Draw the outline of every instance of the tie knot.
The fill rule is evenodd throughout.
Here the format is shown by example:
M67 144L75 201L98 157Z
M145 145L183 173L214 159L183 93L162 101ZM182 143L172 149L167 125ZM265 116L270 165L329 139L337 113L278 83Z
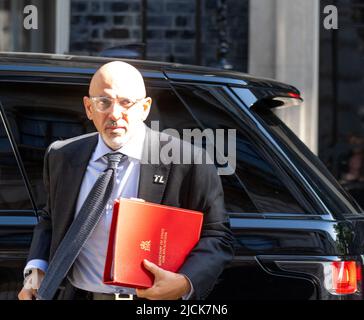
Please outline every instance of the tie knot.
M105 155L108 161L107 169L113 168L111 169L116 169L119 163L123 161L127 158L127 156L121 153L109 153Z

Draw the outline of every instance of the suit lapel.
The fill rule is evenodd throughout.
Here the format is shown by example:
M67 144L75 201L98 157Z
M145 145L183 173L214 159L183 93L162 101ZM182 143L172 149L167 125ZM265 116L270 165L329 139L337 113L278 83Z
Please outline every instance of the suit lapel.
M163 199L164 192L167 184L171 166L171 164L165 165L162 160L157 164L153 163L151 155L151 150L158 150L158 155L160 154L160 150L164 142L160 140L158 132L153 131L146 127L146 135L144 143L143 152L142 162L140 170L139 188L138 193L138 197L145 200L149 202L157 203L161 203Z
M59 193L63 196L60 196L56 206L59 214L62 218L58 222L58 226L62 237L73 221L78 197L84 175L88 165L89 160L97 144L97 139L98 135L96 133L80 140L80 143L74 145L74 149L69 151L65 158ZM158 156L160 153L160 149L166 142L160 140L159 133L151 130L146 126L146 135L143 148L143 160L141 164L138 193L138 197L149 202L158 203L162 202L171 167L171 163L167 165L162 161L156 164L153 164L150 157L151 153L150 150L158 150Z
M89 160L97 144L98 136L99 135L95 134L81 140L76 146L75 150L71 150L67 155L63 170L61 181L61 192L63 195L58 205L59 211L63 218L59 221L62 225L60 230L66 231L73 221L76 208L77 201L83 178L87 168Z

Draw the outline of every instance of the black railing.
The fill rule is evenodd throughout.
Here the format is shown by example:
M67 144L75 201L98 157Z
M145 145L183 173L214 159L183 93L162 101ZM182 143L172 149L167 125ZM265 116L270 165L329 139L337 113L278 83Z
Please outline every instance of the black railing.
M232 69L232 65L227 61L227 56L229 49L228 38L228 34L227 11L227 0L218 0L217 9L217 20L218 34L219 46L217 52L218 67L225 69Z

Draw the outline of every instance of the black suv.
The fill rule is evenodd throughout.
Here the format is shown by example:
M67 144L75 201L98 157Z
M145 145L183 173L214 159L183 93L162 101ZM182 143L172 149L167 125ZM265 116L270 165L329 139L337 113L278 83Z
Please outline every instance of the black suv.
M236 129L236 167L233 174L221 176L225 193L225 201L235 239L235 257L207 299L363 299L362 277L364 232L364 212L358 205L341 187L324 166L276 115L276 107L299 108L300 94L294 87L266 79L258 79L239 73L192 66L131 60L129 62L141 71L145 79L148 95L153 98L153 106L148 121L159 120L160 130L171 128L182 134L183 129ZM23 281L22 274L37 217L45 203L45 194L42 179L43 156L48 145L54 140L64 139L94 131L93 125L85 115L81 97L88 94L88 84L92 75L99 66L112 60L105 58L31 54L0 54L0 299L15 299ZM229 145L229 135L224 135L225 145Z

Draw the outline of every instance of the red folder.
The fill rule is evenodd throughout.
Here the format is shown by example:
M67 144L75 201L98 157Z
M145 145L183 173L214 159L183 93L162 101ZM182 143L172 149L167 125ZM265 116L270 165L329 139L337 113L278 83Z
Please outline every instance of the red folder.
M201 212L135 200L121 198L115 201L111 225L103 280L105 284L116 285L138 288L147 288L153 285L154 277L143 265L143 259L147 259L166 270L177 272L184 262L187 256L199 240L202 226L203 216Z

